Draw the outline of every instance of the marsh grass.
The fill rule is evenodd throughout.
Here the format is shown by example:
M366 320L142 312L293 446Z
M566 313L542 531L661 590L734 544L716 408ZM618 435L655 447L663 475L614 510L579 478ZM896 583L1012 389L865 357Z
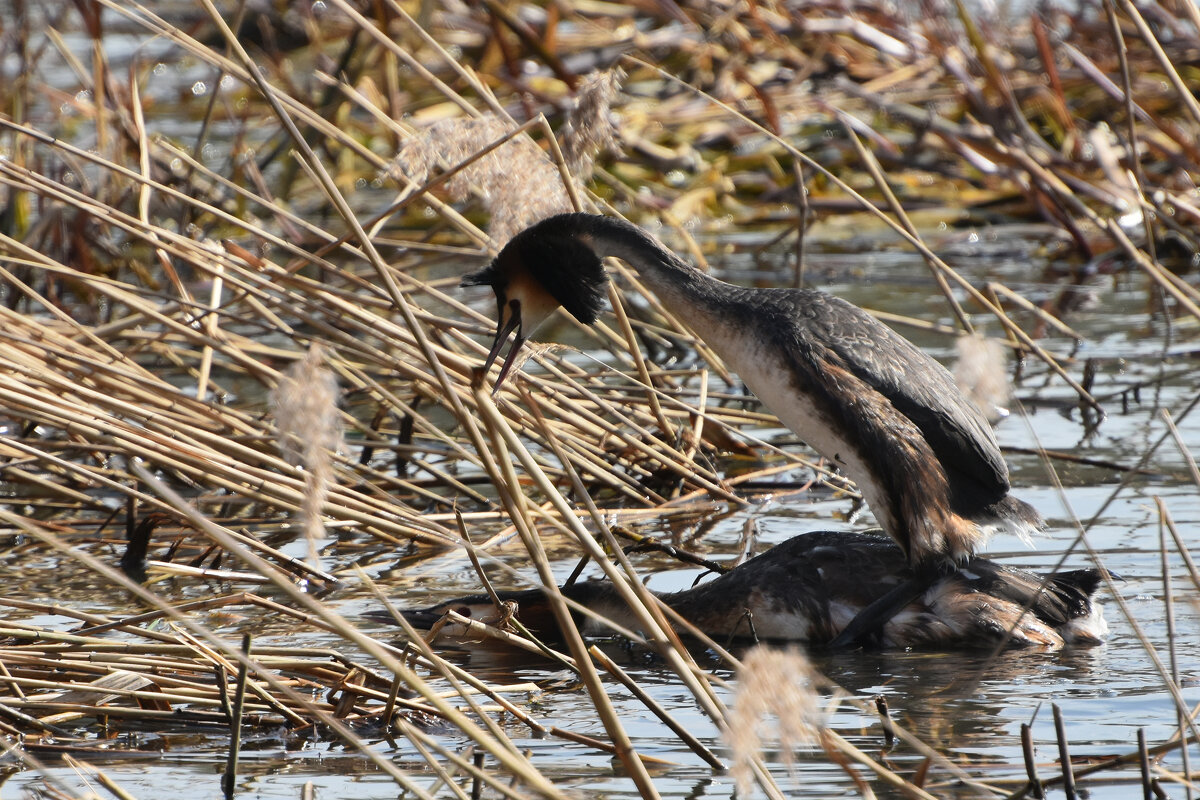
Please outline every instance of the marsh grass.
M963 334L993 316L1025 373L1060 382L1103 424L1080 363L1038 340L1045 327L1068 335L1076 288L1104 269L1140 276L1150 317L1191 341L1200 318L1195 276L1199 110L1187 87L1196 21L1119 1L1103 19L1051 11L1007 29L958 7L920 20L872 4L850 13L843 4L678 7L676 19L613 8L432 5L419 23L394 1L361 11L341 0L252 46L210 4L197 20L164 20L147 7L106 0L24 11L3 45L28 66L5 90L0 173L6 204L0 223L0 472L7 497L1 523L14 551L70 560L130 603L101 612L52 602L0 599L10 610L68 618L71 628L8 619L0 632L0 724L6 751L37 770L39 753L85 755L107 730L129 724L227 734L237 667L249 670L244 725L283 726L286 742L332 738L370 759L412 796L565 796L497 719L616 756L642 797L657 797L653 760L636 751L599 672L622 678L575 630L545 549L554 540L601 567L639 615L639 630L623 632L657 656L718 731L734 727L717 674L699 663L676 631L688 629L647 591L613 532L614 523L752 503L751 486L788 471L853 498L853 488L818 462L760 441L754 431L772 420L728 382L724 365L616 264L615 316L572 333L580 348L532 348L531 364L492 397L477 371L492 324L489 298L463 298L456 281L531 220L573 207L627 214L704 264L703 229L781 226L811 249L837 214L892 227L896 245L924 256ZM489 552L514 536L525 549L567 633L565 651L552 654L582 680L607 738L548 725L514 696L528 687L489 685L414 637L404 652L372 640L310 589L368 582L355 559L404 552L414 561L469 552L490 570ZM909 212L929 206L1039 220L1058 232L1067 269L1053 298L1036 302L999 283L979 291L926 245ZM1032 788L967 770L898 725L897 736L928 763L903 774L828 728L815 733L822 752L868 797L874 780L908 796L924 796L934 781L1019 797ZM200 69L211 82L207 102L167 112L190 124L156 133L154 63L140 55L114 68L105 41L114 29L155 40L167 69ZM323 649L252 645L248 656L214 610L286 618L337 643ZM145 586L114 569L125 536L149 519L153 532ZM771 797L786 797L753 741L738 753L739 777ZM373 742L390 735L409 742L424 773L381 756ZM1160 677L1179 705L1180 743L1195 733L1169 656ZM424 725L436 717L488 758L464 757ZM289 555L290 542L335 532L321 560ZM197 601L178 591L208 577L243 588ZM1173 546L1196 572L1163 504L1164 560ZM827 706L868 707L815 676ZM647 696L642 701L670 731L683 728ZM697 741L689 745L714 767L722 758ZM728 667L740 663L716 641L707 644ZM643 353L683 354L667 368ZM82 30L83 51L61 34Z

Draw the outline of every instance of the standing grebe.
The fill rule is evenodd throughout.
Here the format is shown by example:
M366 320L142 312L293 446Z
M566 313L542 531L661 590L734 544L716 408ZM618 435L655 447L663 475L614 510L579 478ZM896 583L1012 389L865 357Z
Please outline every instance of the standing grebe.
M516 235L487 267L462 279L462 285L490 285L498 300L498 331L484 368L491 366L511 334L514 338L495 386L502 384L521 345L560 305L585 325L594 323L603 305L607 278L600 259L611 255L628 262L669 310L695 330L781 421L856 483L883 530L897 543L915 572L931 578L970 558L991 532L1003 527L1025 538L1042 525L1035 509L1010 495L1008 470L988 422L971 402L965 399L948 371L901 336L849 302L817 290L745 288L722 282L688 265L646 232L622 219L576 213L549 217ZM929 584L923 581L898 594L898 607Z

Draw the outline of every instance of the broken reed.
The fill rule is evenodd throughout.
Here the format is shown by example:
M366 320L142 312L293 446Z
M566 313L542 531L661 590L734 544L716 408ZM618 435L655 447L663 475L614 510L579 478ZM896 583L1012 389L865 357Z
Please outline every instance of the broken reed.
M1180 313L1198 318L1196 290L1164 265L1169 240L1194 250L1199 211L1190 191L1199 114L1168 49L1193 45L1197 35L1181 21L1169 46L1156 40L1140 9L1122 1L1104 20L1053 12L1029 20L1032 39L959 11L918 20L880 8L849 17L841 4L813 4L801 12L761 5L723 17L720 36L697 36L714 21L692 8L694 29L648 18L658 49L623 60L629 94L613 100L621 158L606 157L586 176L600 143L564 142L576 180L542 111L557 122L582 84L563 59L627 47L620 9L566 9L530 38L524 20L491 3L475 11L507 44L496 52L453 12L441 11L421 27L393 2L372 19L335 0L337 16L307 29L307 49L334 53L337 66L305 87L280 70L287 57L256 64L210 6L213 38L203 41L145 9L108 1L89 6L90 67L78 70L92 99L60 98L95 134L95 147L78 145L52 125L0 119L15 156L0 163L11 211L0 234L5 303L0 331L0 404L21 429L0 438L3 480L27 506L52 511L53 534L21 516L5 523L65 542L93 540L100 522L133 528L152 510L183 550L238 554L224 580L333 583L336 574L288 558L251 535L294 525L306 510L308 474L279 456L260 398L311 345L325 347L346 399L341 420L355 447L331 456L332 479L319 511L328 524L386 548L463 548L453 510L464 501L520 531L534 565L549 570L536 536L557 529L600 563L609 563L590 538L615 512L567 506L561 492L621 502L628 516L745 500L738 485L799 465L844 491L841 481L791 454L731 478L707 454L767 419L699 368L663 369L641 355L644 344L710 353L624 274L629 313L580 334L638 381L552 348L534 356L543 369L512 382L494 403L470 385L492 320L447 289L507 234L472 222L479 206L516 228L555 189L553 209L617 207L640 221L662 220L665 234L702 264L705 257L682 223L731 216L734 226L789 222L811 249L827 216L886 206L909 238L917 235L904 210L932 203L1041 215L1064 233L1076 284L1095 254L1111 248ZM104 52L104 22L118 19L140 26L232 81L249 107L241 133L288 124L288 134L250 151L229 149L229 170L196 157L213 121L235 118L214 92L192 142L171 142L150 132L139 92L144 70L118 92ZM385 673L362 695L343 656L275 663L273 650L255 647L253 658L265 687L247 708L304 726L329 715L381 715L411 738L443 781L457 768L500 791L495 773L453 755L390 709L405 705ZM168 645L181 684L152 689L93 686L95 670L43 688L51 692L106 690L134 717L186 684L198 710L219 706L238 657L177 631L154 633L109 619L92 621L157 641L99 676L143 670L138 660L167 669L152 648ZM644 615L648 640L718 724L726 712L626 563L610 571ZM392 156L449 108L486 134L420 176L392 169ZM434 705L529 786L546 786L463 687L456 692L488 730ZM17 648L47 671L77 650L103 655L108 640L16 626L12 637L66 641L61 651ZM443 47L450 33L483 63L529 59L548 68L536 86L520 69L468 70ZM1019 293L994 285L977 306L1001 318L1018 349L1035 347L998 298L1022 305ZM339 706L301 703L283 691L295 679L355 696ZM909 791L921 789L829 738L824 745ZM357 180L394 190L382 209L346 192ZM519 149L524 167L491 184L471 180L470 170L512 165ZM427 651L426 666L447 682L481 688ZM186 568L158 536L156 570L184 576ZM635 752L619 748L644 797L655 792ZM798 199L797 174L807 190L799 217L765 211ZM187 490L197 512L153 485L158 477ZM1036 351L1063 379L1076 380L1062 354ZM128 519L119 520L97 494L128 497ZM781 795L761 762L751 768L768 795ZM1065 288L1048 306L1055 315L1069 312L1073 293ZM1146 234L1140 241L1120 221L1139 211ZM921 193L888 190L929 176L938 179ZM442 186L461 174L467 187L454 203ZM24 107L41 109L28 84L16 83ZM200 609L156 598L157 607L191 615ZM619 720L608 714L609 744L623 743ZM51 31L47 46L83 65ZM418 675L395 664L409 686L426 689ZM514 474L504 452L520 455L524 474ZM591 659L575 647L578 667L592 671ZM956 278L929 254L937 277ZM471 546L485 551L512 530ZM351 547L324 552L335 565ZM74 232L57 238L48 220ZM252 594L228 602L266 604ZM605 704L592 673L593 701Z

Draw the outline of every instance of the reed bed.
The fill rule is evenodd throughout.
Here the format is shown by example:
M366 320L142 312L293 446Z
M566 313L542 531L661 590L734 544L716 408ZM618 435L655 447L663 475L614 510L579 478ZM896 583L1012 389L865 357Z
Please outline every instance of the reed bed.
M493 325L490 310L454 287L518 230L549 213L577 209L626 214L705 266L725 232L772 231L802 281L814 248L829 252L851 227L924 256L960 334L993 317L1026 374L1054 384L1096 425L1123 395L1095 392L1095 366L1075 357L1071 317L1089 280L1132 280L1145 286L1148 318L1172 326L1165 354L1193 354L1200 307L1196 283L1200 109L1193 95L1200 26L1193 5L1113 3L1075 14L1049 9L1014 21L977 15L959 3L898 10L882 3L726 4L328 3L276 17L204 0L200 10L102 0L18 10L4 54L28 65L5 89L0 176L6 211L0 218L0 476L8 501L0 516L10 567L45 557L88 576L107 603L0 600L0 727L6 752L32 766L51 756L113 753L111 730L201 731L230 740L227 776L236 775L239 732L278 727L283 747L334 739L373 762L412 796L566 796L498 720L616 757L640 797L658 797L653 760L638 752L608 697L605 680L638 685L571 625L546 548L595 562L641 615L630 637L655 654L719 731L737 729L724 677L699 663L622 549L640 521L751 506L759 491L815 491L855 499L854 487L800 450L762 441L774 424L695 335L615 264L614 314L592 329L561 321L575 347L530 347L532 364L493 395L478 367ZM493 685L452 663L414 631L402 650L371 639L322 598L350 586L376 591L361 564L469 557L485 583L492 550L515 539L524 547L569 634L562 653L511 629L474 623L480 632L553 657L585 687L606 735L560 728L525 708L526 685ZM784 740L809 739L861 794L1039 796L1048 768L1031 760L981 776L883 717L924 766L900 770L820 722L811 701L877 718L877 710L796 662L756 658L757 686L807 674L807 692L776 713L814 717ZM999 218L1036 221L1063 272L1041 278L1057 290L1036 302L999 283L976 288L927 246L916 217L932 209L965 225ZM274 619L326 638L320 648L246 642L220 616L235 610L253 620ZM785 797L752 734L736 754L739 783ZM1176 779L1134 752L1096 767L1153 786ZM643 693L640 702L714 769L727 762ZM1195 737L1172 654L1161 675L1181 707L1177 747ZM1164 550L1189 555L1163 506ZM383 756L374 743L391 736L408 742L404 761ZM114 66L112 36L146 49ZM471 745L464 753L437 736L441 725ZM706 643L728 668L741 662L716 642ZM1074 780L1064 742L1058 781ZM210 597L210 580L237 589ZM307 538L306 559L289 546Z

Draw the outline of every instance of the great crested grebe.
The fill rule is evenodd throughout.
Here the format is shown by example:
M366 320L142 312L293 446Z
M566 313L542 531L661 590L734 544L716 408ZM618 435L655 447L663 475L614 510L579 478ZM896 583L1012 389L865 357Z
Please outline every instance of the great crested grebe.
M498 309L498 331L484 368L491 366L511 334L514 338L495 386L502 384L521 345L560 305L585 325L594 323L603 305L607 278L600 259L611 255L626 261L670 311L696 331L755 394L790 429L855 482L881 527L897 543L917 572L934 574L970 557L992 532L1003 527L1026 539L1043 524L1035 509L1010 495L1008 470L990 427L978 409L964 397L947 370L900 335L850 303L818 290L746 288L722 282L688 265L648 233L621 219L575 213L550 217L518 233L488 266L463 278L462 285L488 285L495 293Z
M462 279L462 285L489 285L495 293L499 315L497 336L484 364L489 369L510 337L514 338L495 384L500 388L523 342L560 306L587 325L595 322L604 302L607 278L601 259L610 255L626 260L670 311L692 327L786 426L855 481L890 541L876 535L817 533L799 535L710 582L662 599L707 634L807 641L834 646L973 646L1005 641L1050 647L1102 640L1107 629L1098 605L1090 601L1102 574L1088 569L1042 578L974 556L991 531L1004 527L1025 538L1042 524L1037 511L1009 494L1008 470L988 423L943 367L899 335L854 305L817 290L744 288L724 283L686 264L649 234L623 220L586 214L564 214L546 219L516 235L487 267ZM564 586L566 595L624 624L631 616L611 586L598 581ZM407 615L415 622L430 623L449 608L487 617L488 597L461 598ZM506 594L519 602L522 623L539 628L542 590Z
M853 532L816 532L798 535L714 579L687 590L658 596L680 615L719 643L734 640L802 641L814 646L850 644L888 648L988 648L1003 644L1057 649L1065 644L1087 645L1102 642L1108 630L1099 604L1090 600L1102 577L1096 569L1085 569L1051 575L1047 581L1035 574L1003 566L982 557L972 557L928 582L917 597L849 642L843 633L862 612L915 577L901 550L884 536ZM609 581L589 581L562 586L562 594L627 629L636 629L637 621ZM416 627L430 628L451 610L477 621L490 622L501 616L487 595L472 595L403 614ZM559 630L542 589L500 593L500 600L518 602L517 618L536 635L554 638ZM609 630L589 617L575 615L584 635L602 635ZM447 635L462 635L463 627L451 622L440 629ZM371 617L386 622L390 617L372 612Z

